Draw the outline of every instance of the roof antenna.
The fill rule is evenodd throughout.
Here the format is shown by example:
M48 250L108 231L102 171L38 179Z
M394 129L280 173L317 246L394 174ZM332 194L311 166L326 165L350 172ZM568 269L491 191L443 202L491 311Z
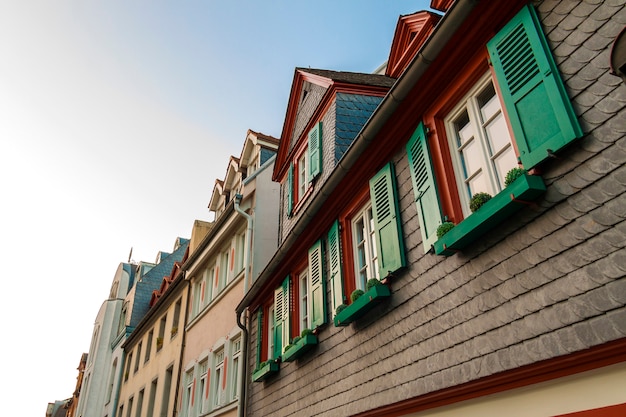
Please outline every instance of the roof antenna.
M128 258L128 263L130 263L132 258L133 247L131 247L130 252Z

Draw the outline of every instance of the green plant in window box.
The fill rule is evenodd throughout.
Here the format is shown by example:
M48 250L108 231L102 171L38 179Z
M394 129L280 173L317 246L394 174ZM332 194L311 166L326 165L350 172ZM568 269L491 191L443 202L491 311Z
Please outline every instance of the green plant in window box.
M159 350L163 345L163 338L161 337L157 337L156 341L156 345Z
M436 234L438 238L442 237L453 228L454 228L455 224L453 222L447 221L439 225L436 231Z
M366 284L366 291L368 291L373 287L379 285L384 285L379 280L375 278L372 278L368 280Z
M355 289L351 294L350 298L352 302L356 302L355 301L364 294L364 291L360 289Z
M252 381L257 382L263 381L267 379L272 375L278 372L280 368L279 364L276 360L270 359L259 364L252 374Z
M351 294L352 303L338 312L334 319L335 327L346 326L364 315L373 308L381 301L389 297L391 294L389 287L381 283L383 285L372 285L368 291L356 290Z
M484 192L479 192L472 196L471 200L470 201L470 211L475 212L481 207L488 201L493 197L489 194Z
M178 328L179 327L175 326L173 328L172 326L171 332L171 336L173 336L177 334L178 332Z
M518 167L512 169L506 174L504 183L506 188L507 187L511 184L518 178L528 172L525 169Z
M311 329L306 328L302 330L302 331L300 336L296 336L292 341L292 347L288 350L286 349L281 359L285 362L291 362L302 356L305 353L312 349L318 342L317 337Z
M345 304L341 304L337 306L335 312L336 315L340 314L341 312L347 308L347 305Z

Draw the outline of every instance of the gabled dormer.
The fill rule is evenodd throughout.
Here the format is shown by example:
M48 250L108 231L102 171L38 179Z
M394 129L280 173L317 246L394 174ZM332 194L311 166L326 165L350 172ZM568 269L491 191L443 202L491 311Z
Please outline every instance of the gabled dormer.
M440 15L426 11L421 11L412 14L399 17L394 36L386 69L386 75L397 78L402 74L408 65L413 59L431 33L441 17Z
M396 79L383 75L333 71L316 69L296 68L295 71L273 177L274 181L280 182L282 186L282 200L281 219L297 217L297 213L304 206L308 196L315 193L316 183L321 183L335 168L352 142ZM288 228L283 228L283 235L287 232Z

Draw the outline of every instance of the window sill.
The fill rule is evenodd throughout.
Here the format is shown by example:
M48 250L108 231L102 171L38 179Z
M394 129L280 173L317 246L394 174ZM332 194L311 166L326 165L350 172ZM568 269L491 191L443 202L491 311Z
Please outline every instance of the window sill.
M359 298L336 315L334 319L334 323L335 327L341 327L346 326L355 321L367 313L381 301L387 298L391 295L390 291L387 285L381 284L383 285L376 285L359 297Z
M312 334L308 334L295 343L293 346L285 351L282 356L282 362L291 362L297 359L313 348L318 342L317 336Z
M488 201L478 210L466 218L434 243L434 250L437 255L450 256L465 248L487 232L494 228L504 220L542 194L547 189L540 176L523 175L499 193Z
M255 382L260 382L265 380L279 371L280 367L279 363L273 360L268 362L260 368L256 370L252 373L252 380Z

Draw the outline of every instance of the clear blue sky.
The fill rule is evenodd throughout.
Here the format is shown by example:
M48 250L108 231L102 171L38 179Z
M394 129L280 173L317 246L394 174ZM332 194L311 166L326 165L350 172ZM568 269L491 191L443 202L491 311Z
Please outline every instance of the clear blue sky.
M127 260L132 246L134 260L154 261L159 250L171 251L176 237L189 237L194 219L213 220L207 208L215 180L224 178L229 155L239 156L247 129L279 137L295 66L370 73L387 59L398 16L429 8L429 1L345 0L285 1L155 1L5 0L0 3L0 183L2 210L0 225L4 296L1 309L4 325L3 414L43 416L47 403L72 396L80 355L88 350L93 323L119 263Z

